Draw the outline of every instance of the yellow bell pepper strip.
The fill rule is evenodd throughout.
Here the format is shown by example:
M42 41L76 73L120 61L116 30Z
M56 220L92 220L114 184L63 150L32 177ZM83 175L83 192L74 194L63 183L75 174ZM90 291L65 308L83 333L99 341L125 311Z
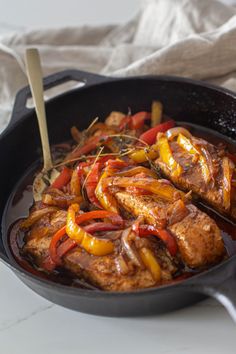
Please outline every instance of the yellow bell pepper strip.
M61 263L61 258L68 252L77 246L78 244L76 241L69 238L62 242L57 246L58 242L63 240L61 239L66 236L65 235L64 230L60 229L59 232L56 233L50 246L50 257L53 263L54 263L54 269L56 265L62 264ZM84 228L87 232L91 233L99 231L110 231L119 229L119 225L114 225L110 223L98 222L94 223L84 227Z
M211 176L207 163L205 159L201 154L200 152L194 145L191 141L191 140L187 138L187 137L180 133L178 136L177 141L178 145L186 151L193 155L194 155L195 161L199 160L201 167L203 177L206 183L210 182L211 178Z
M97 223L97 228L94 227L94 224L90 224L84 227L85 231L91 233L98 231L104 231L112 228L112 225L122 228L124 226L124 222L120 215L108 211L102 210L95 210L86 213L80 214L75 217L75 223L78 224L94 219L110 218L112 224L105 223ZM68 239L63 242L61 242L66 235L66 231L67 225L57 231L52 238L49 248L49 253L52 260L56 265L61 263L60 257L68 251L79 244L73 239ZM78 210L79 206L75 204L75 209ZM66 244L63 246L64 242Z
M156 137L159 132L165 132L169 129L175 126L175 122L174 120L170 120L163 123L159 124L140 135L139 139L145 142L150 145L154 144L156 140Z
M83 248L89 253L95 256L104 256L109 254L113 252L115 247L113 242L111 240L101 239L95 237L84 231L84 235L83 239L81 243L81 247Z
M234 164L229 158L225 156L222 161L223 181L222 187L223 195L223 206L226 211L227 211L230 209L231 203L231 182L234 170Z
M69 237L76 242L89 253L98 256L103 256L112 253L114 250L114 244L111 240L99 239L86 232L86 231L75 222L75 214L78 210L78 205L74 204L68 208L66 228L66 232Z
M139 251L141 258L142 261L146 267L150 272L153 278L156 282L160 282L161 280L161 268L159 264L152 251L149 249L145 247L144 247L139 250Z
M106 179L110 176L106 170L102 173L102 174L95 190L95 194L102 207L106 210L119 214L117 201L115 199L109 192L107 189Z
M79 176L77 168L73 171L71 178L70 185L71 193L76 196L81 196L81 189Z
M171 149L169 145L167 137L164 135L163 135L158 138L158 142L157 142L159 150L160 157L164 164L165 163L167 165L171 172L174 178L175 177L179 177L183 171L182 166L178 163L176 161L173 156Z
M154 127L159 124L161 123L162 116L163 110L163 106L161 102L159 101L154 101L152 102L151 115L151 126Z
M106 183L108 187L113 186L122 187L120 188L135 187L140 188L151 192L154 194L156 194L162 198L167 200L170 201L175 201L180 199L185 200L185 194L182 192L176 189L171 185L167 184L163 181L161 180L157 180L153 178L128 177L108 177L106 181Z
M154 144L149 147L146 147L142 149L137 149L130 154L129 155L129 156L133 161L137 163L141 163L145 162L149 160L153 160L157 158L159 153L158 152L158 148L157 144Z
M196 147L193 145L189 138L188 138L184 135L181 133L179 133L177 139L177 141L178 145L186 151L193 155L198 155L200 154Z

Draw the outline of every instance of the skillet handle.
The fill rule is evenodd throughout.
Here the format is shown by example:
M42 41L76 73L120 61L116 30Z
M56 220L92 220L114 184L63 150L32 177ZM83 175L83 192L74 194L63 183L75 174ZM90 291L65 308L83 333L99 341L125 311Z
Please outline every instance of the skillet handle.
M205 288L205 294L214 298L222 304L226 309L232 318L235 323L236 323L236 277L232 277L225 280L219 287L211 286Z
M46 90L72 80L77 81L82 85L80 86L86 87L111 80L112 78L107 77L96 74L86 72L77 70L66 70L48 76L43 79L44 90ZM30 110L26 106L27 100L31 95L29 86L26 86L17 93L9 126L11 126L14 124L24 116L29 114ZM72 89L79 88L79 83L78 85Z
M211 270L214 272L206 273L206 276L203 274L197 278L191 286L192 290L206 295L214 298L222 304L226 309L236 324L236 256L235 256Z

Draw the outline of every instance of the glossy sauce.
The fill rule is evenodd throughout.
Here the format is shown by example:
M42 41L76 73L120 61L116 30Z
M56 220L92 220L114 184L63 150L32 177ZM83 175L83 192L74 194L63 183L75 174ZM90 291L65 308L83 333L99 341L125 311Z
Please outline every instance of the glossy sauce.
M8 239L5 245L9 257L16 260L22 267L34 274L43 278L47 278L53 281L68 285L85 288L93 289L96 288L84 282L74 278L69 272L64 270L54 271L50 274L47 274L34 268L32 260L22 258L19 251L24 245L24 232L16 232L19 220L28 216L30 207L33 205L32 184L35 174L38 169L34 165L25 175L18 184L10 197L7 207L4 229L8 231ZM221 215L203 202L194 202L198 208L207 213L210 217L214 219L221 231L228 257L236 254L236 223ZM225 144L230 152L232 153L236 152L236 146L227 139L222 139L218 134L214 134L214 132L199 126L184 123L183 126L190 130L193 135L204 138L206 140L216 145L220 143Z

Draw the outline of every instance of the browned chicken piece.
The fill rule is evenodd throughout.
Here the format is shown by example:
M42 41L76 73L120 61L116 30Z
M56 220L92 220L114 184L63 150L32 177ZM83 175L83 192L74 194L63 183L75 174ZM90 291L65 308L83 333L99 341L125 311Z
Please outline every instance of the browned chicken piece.
M154 195L137 195L129 193L125 191L119 191L114 194L120 205L133 215L137 217L141 215L144 217L146 222L152 225L158 225L160 221L165 219L167 223L166 227L176 238L180 253L183 260L189 267L194 268L204 267L208 265L216 263L221 260L225 253L224 245L222 240L220 231L214 220L191 204L187 204L184 209L181 200L177 201L173 204L170 202L165 201ZM177 205L179 202L181 205Z
M119 249L121 248L121 231L113 231L110 235L112 239L116 238L116 252L106 256L100 256L98 257L91 255L78 246L69 252L63 257L62 266L71 272L76 277L85 279L91 284L105 290L114 291L127 291L139 288L146 288L154 286L157 284L149 270L144 267L141 262L141 267L135 266L132 262L126 255L122 255L121 261L124 261L126 270L123 274L118 271L119 268L117 263L120 259ZM61 226L65 225L66 219L66 211L61 211L42 218L34 224L28 233L23 252L34 258L35 263L41 268L43 262L49 255L49 246L53 235ZM156 241L137 237L131 245L138 252L139 248L145 247L151 249L161 267L161 281L158 285L172 279L172 274L178 271L170 256L168 256L160 243ZM105 235L108 237L109 233Z
M222 213L227 214L236 219L236 197L232 190L231 181L234 170L234 163L227 157L222 149L215 146L200 138L190 137L187 138L180 134L177 139L168 142L174 160L178 165L180 173L179 174L172 163L172 167L165 161L165 157L161 153L161 149L159 144L160 157L155 162L163 173L163 175L167 177L179 188L186 191L191 191L212 206ZM157 138L159 143L163 138L163 134L159 134Z

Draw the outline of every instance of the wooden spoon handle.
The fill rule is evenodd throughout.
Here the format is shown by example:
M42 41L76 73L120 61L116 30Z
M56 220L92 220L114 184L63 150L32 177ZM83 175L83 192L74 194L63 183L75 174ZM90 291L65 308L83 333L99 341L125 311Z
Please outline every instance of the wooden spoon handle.
M43 170L49 170L53 167L52 164L51 154L50 150L48 134L46 118L45 107L43 93L42 69L41 66L39 53L36 48L31 48L26 50L26 66L29 83L36 111L39 127L42 146L43 152L44 166Z

